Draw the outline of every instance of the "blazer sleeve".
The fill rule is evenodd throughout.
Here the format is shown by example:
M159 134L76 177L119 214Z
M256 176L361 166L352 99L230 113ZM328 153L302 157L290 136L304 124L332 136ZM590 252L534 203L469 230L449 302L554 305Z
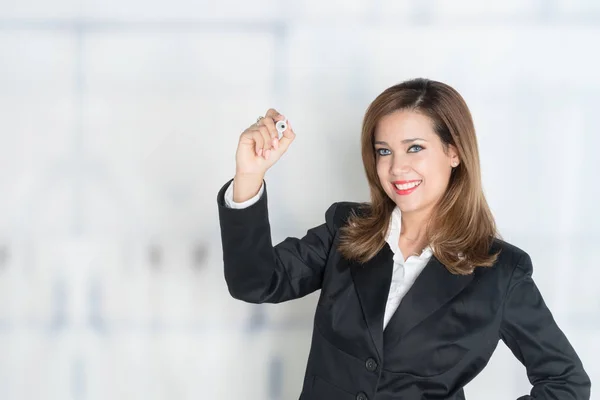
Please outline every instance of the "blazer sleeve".
M273 247L267 205L267 184L263 181L264 191L258 202L244 209L234 209L226 207L224 200L224 193L231 180L219 192L217 196L220 224L225 279L230 293L234 298L251 303L277 303L302 297L321 288L324 271L335 234L334 219L337 203L332 204L325 213L325 222L308 230L305 236L301 238L289 237Z
M501 338L520 362L525 366L529 380L533 386L530 395L521 396L518 400L548 399L581 400L590 398L591 383L580 359L564 334L558 326L532 278L532 264L530 256L525 253L515 268L505 303L500 333Z

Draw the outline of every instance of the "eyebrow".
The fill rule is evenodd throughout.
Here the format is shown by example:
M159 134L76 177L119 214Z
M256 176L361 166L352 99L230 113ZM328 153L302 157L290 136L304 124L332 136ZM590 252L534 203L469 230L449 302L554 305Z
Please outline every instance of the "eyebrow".
M412 138L408 139L405 139L400 142L404 144L406 143L409 143L420 140L423 141L427 141L427 140L420 138ZM379 144L389 146L389 145L387 142L383 141L375 141L374 144Z

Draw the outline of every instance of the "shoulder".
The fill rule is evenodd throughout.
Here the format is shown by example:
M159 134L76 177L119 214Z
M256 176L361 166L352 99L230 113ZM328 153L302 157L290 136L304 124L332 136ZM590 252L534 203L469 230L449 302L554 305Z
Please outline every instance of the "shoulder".
M490 248L490 254L499 253L497 261L497 264L510 265L515 265L521 262L524 257L529 257L526 251L520 248L515 245L505 241L499 238L494 238L494 239Z
M351 215L355 214L359 215L370 207L370 203L366 203L347 201L340 201L334 203L327 209L326 214L326 218L327 222L332 224L336 229L346 224Z
M499 254L493 266L489 268L490 270L494 270L498 273L505 279L509 281L515 279L518 275L519 277L530 276L532 273L532 263L530 255L526 251L515 245L495 237L490 248L490 254ZM488 267L484 268L477 268L482 272L487 271Z

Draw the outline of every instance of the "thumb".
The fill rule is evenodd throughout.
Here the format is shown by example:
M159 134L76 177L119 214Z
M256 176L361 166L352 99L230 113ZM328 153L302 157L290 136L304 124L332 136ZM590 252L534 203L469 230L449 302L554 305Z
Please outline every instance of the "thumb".
M287 129L283 132L283 136L279 139L279 149L282 153L286 151L295 138L295 133L293 130L291 123L287 120Z

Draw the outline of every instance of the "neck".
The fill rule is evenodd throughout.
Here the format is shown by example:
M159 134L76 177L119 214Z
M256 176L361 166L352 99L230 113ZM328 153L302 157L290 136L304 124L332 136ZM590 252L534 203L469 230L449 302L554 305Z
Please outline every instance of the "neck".
M401 213L401 226L400 239L412 242L420 242L424 240L425 232L425 227L427 215L423 213L418 214L412 213Z

